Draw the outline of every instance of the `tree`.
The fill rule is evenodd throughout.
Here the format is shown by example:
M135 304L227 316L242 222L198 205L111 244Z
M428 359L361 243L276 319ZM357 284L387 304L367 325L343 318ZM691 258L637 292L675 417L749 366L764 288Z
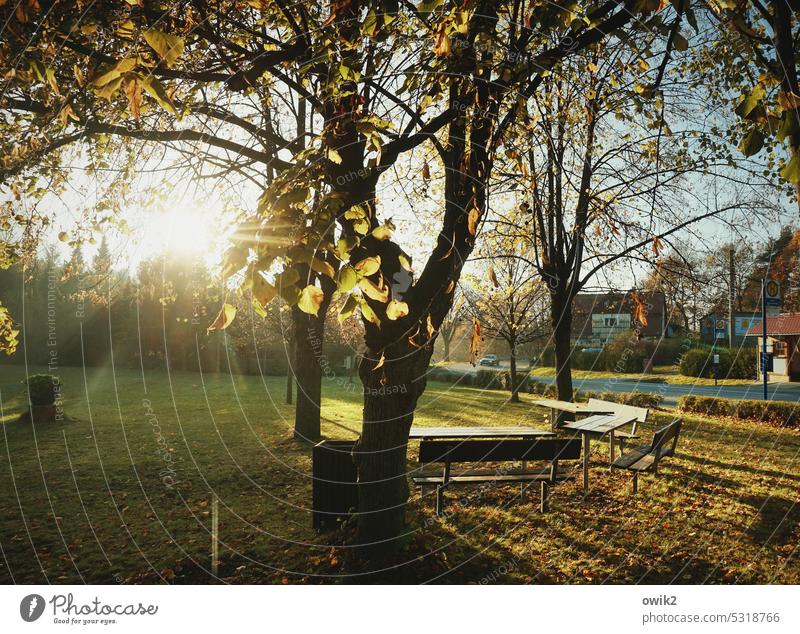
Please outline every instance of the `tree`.
M443 321L439 329L439 334L438 338L442 341L443 347L443 362L450 362L451 346L454 338L460 326L466 323L468 314L468 307L465 302L465 296L459 285L455 291L454 295L453 306Z
M520 204L497 218L497 231L508 238L529 239L530 261L550 290L558 398L571 401L573 393L571 371L572 301L590 279L624 260L652 262L658 258L674 234L695 223L743 207L743 197L736 196L727 203L711 204L696 194L687 177L691 173L725 180L726 159L716 157L717 147L700 128L693 127L691 113L684 106L685 93L679 78L672 79L669 41L658 66L651 67L635 51L652 49L657 37L642 34L627 48L608 41L561 64L562 73L545 78L542 92L529 105L513 147L507 153L507 166L501 181L510 189L522 191ZM681 19L680 11L668 31L673 34ZM643 306L638 306L637 318L646 319ZM675 209L687 210L678 216Z
M677 323L687 331L696 329L700 315L698 313L698 303L706 287L707 281L701 266L701 260L691 254L685 255L686 251L677 249L656 260L652 269L643 283L643 291L661 291L665 298L667 318L671 323Z
M725 103L735 100L735 111L741 120L740 125L733 127L733 133L739 142L739 148L745 156L754 156L767 146L782 142L787 145L789 160L777 162L773 154L769 158L770 167L800 192L800 85L798 81L800 23L797 4L788 0L749 0L738 2L719 2L715 0L706 0L702 5L723 35L722 39L706 50L704 56L699 57L697 67L699 84L711 67L721 80L712 93Z
M637 18L651 15L661 4L638 0L593 2L569 12L543 4L526 9L519 0L427 1L418 7L405 3L356 0L313 5L277 1L268 3L196 2L164 9L99 1L88 8L68 3L0 7L0 16L10 25L4 58L11 67L21 66L4 98L4 107L21 132L11 136L4 152L12 158L4 174L15 179L33 165L42 173L57 167L46 158L71 142L92 142L100 152L109 137L199 147L208 166L229 152L239 158L236 169L223 162L223 171L276 171L255 209L238 228L236 246L225 260L226 277L240 279L261 310L278 295L298 312L318 317L331 300L333 276L345 299L343 315L360 312L365 327L365 352L359 368L364 390L363 431L355 454L359 473L359 539L380 548L396 543L404 524L404 505L408 495L405 469L408 434L438 329L452 306L454 289L486 213L488 189L498 148L508 140L522 98L529 99L559 63L623 28L646 28ZM423 146L435 148L445 175L440 233L414 284L405 292L391 293L386 282L412 263L392 236L392 224L378 219L377 184L405 153ZM319 127L300 149L261 120L255 124L246 114L273 83L296 90L314 110ZM235 312L226 304L211 327L224 330ZM296 334L299 350L307 330Z
M488 271L488 282L483 284L475 283L470 286L478 289L476 296L469 299L474 318L480 323L483 336L502 339L508 347L510 358L510 389L512 402L519 402L520 381L518 380L517 363L520 347L549 335L546 322L548 291L533 268L515 252L515 244L492 249L498 256L494 257Z

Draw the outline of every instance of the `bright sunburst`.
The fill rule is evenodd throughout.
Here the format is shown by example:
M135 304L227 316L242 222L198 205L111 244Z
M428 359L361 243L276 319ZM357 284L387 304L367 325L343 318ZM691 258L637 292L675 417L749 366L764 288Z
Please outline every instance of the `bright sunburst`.
M173 257L188 258L200 258L211 267L219 261L224 246L228 225L225 219L226 213L211 208L208 204L190 198L170 205L168 200L160 210L142 213L139 217L136 230L139 259L145 260L157 255L168 254Z

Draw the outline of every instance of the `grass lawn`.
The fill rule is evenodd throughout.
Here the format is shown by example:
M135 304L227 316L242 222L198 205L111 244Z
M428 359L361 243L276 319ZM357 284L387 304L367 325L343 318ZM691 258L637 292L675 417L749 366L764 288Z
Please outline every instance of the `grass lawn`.
M68 421L33 426L14 420L25 409L21 367L0 366L0 500L0 583L58 583L213 582L209 568L211 491L220 496L221 578L223 582L307 583L352 581L550 583L655 582L800 583L800 433L735 421L688 418L677 457L665 463L660 477L643 477L638 497L631 497L628 474L608 473L606 444L594 444L591 492L585 501L575 481L555 488L547 515L538 513L535 489L521 499L519 486L453 489L445 518L435 518L431 500L412 495L407 543L389 570L373 574L351 556L341 532L317 535L310 529L310 449L291 440L292 408L282 403L285 379L148 371L145 377L133 370L63 368L61 372ZM504 393L431 382L418 407L417 424L544 424L545 412L527 404L509 404ZM324 382L323 433L330 437L354 437L360 426L360 392L344 382ZM663 424L670 414L662 411L653 422ZM649 436L656 424L648 424L642 432Z

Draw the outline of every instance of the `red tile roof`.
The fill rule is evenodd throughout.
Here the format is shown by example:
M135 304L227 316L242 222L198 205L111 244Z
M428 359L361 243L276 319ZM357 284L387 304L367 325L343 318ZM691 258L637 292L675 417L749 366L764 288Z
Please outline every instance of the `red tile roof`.
M800 335L800 313L783 313L775 317L767 317L767 335ZM762 325L760 319L753 323L746 336L760 336L762 333Z

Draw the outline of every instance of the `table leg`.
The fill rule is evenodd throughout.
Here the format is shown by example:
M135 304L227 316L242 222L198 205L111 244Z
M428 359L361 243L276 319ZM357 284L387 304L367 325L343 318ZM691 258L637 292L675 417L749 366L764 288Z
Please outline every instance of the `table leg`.
M610 462L612 465L615 460L615 434L613 429L609 433L610 455Z
M590 436L588 433L583 433L583 486L584 494L588 493L589 471Z

